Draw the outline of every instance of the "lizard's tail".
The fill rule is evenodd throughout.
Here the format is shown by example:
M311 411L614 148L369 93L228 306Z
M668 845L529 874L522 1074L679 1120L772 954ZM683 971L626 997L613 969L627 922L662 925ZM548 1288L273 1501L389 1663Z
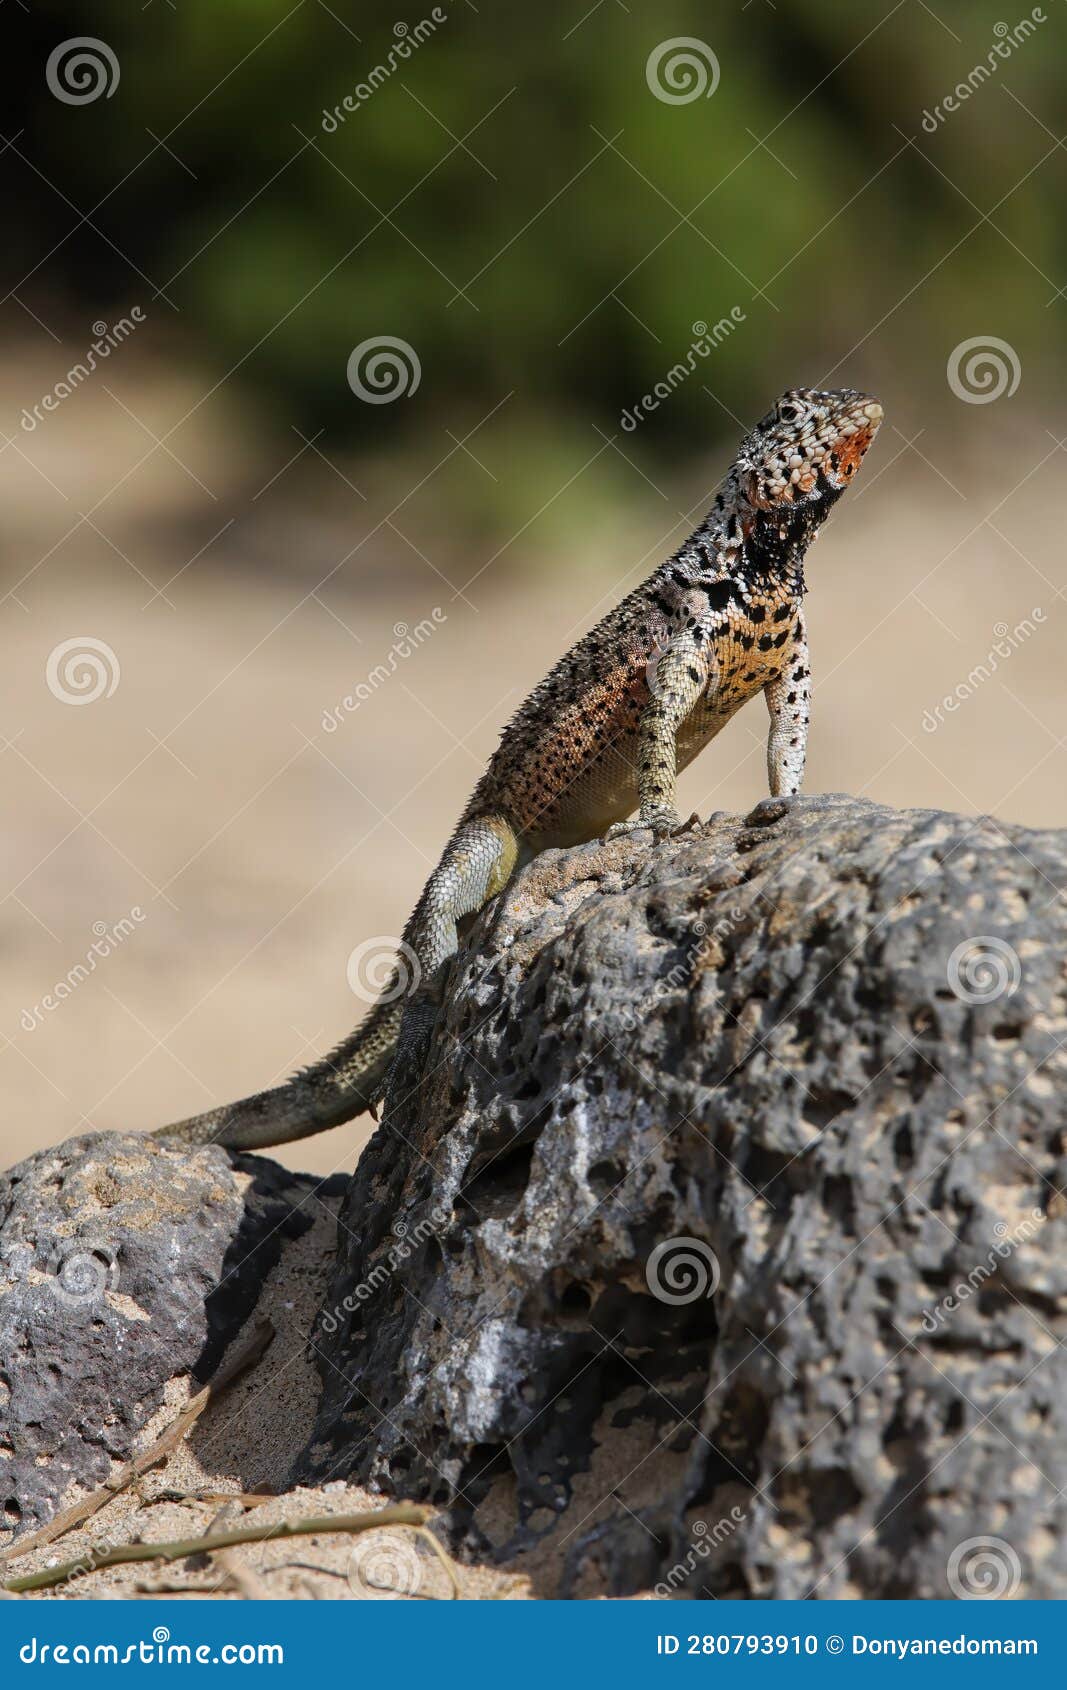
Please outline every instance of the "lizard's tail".
M383 1096L405 1005L395 977L380 999L354 1031L329 1054L279 1086L215 1108L156 1130L152 1135L189 1148L213 1142L238 1151L251 1151L306 1137L341 1124L367 1110L372 1110Z
M502 814L475 812L460 823L422 894L404 932L390 978L365 1019L333 1051L280 1086L159 1129L153 1136L190 1147L213 1142L234 1150L253 1150L310 1136L373 1108L384 1097L388 1074L400 1040L404 1011L412 1005L412 1017L405 1028L406 1052L419 1047L434 1016L420 1015L419 983L430 983L457 948L457 920L475 911L507 884L520 848L512 825Z

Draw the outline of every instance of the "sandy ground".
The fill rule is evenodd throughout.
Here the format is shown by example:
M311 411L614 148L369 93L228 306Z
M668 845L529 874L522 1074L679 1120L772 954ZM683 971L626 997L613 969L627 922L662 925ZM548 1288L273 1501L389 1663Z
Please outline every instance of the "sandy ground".
M443 1563L423 1535L391 1524L358 1536L325 1533L244 1545L207 1556L108 1568L95 1567L101 1551L119 1544L195 1539L209 1530L382 1510L390 1499L338 1480L286 1491L260 1503L252 1493L276 1491L311 1435L320 1382L307 1341L322 1303L336 1233L331 1206L323 1205L315 1227L286 1248L266 1284L253 1321L268 1316L277 1332L263 1359L205 1410L185 1444L98 1511L80 1528L23 1556L0 1559L0 1581L78 1561L83 1570L62 1585L27 1594L24 1600L201 1596L260 1599L531 1599L558 1595L560 1574L573 1539L619 1510L620 1479L636 1468L639 1477L623 1483L627 1513L653 1503L662 1492L661 1466L671 1455L648 1459L649 1442L661 1443L664 1434L636 1421L623 1428L602 1423L589 1472L576 1475L572 1505L558 1521L533 1521L546 1534L531 1554L501 1558L500 1564ZM478 1528L497 1550L506 1547L516 1520L513 1480L497 1480L475 1517ZM185 1407L192 1392L185 1377L170 1381L164 1403L144 1431L138 1448L147 1449ZM597 1597L605 1592L594 1562L584 1575L580 1596ZM612 1417L627 1419L626 1396L612 1405ZM63 1500L64 1508L83 1499L76 1487Z
M275 1081L348 1031L505 719L554 658L680 539L731 449L728 439L669 481L627 436L627 459L576 436L525 497L504 537L460 535L439 516L443 490L473 511L495 499L514 444L499 416L471 442L477 463L441 427L403 474L388 459L343 460L292 435L261 437L222 392L171 433L206 385L130 351L128 361L0 453L5 828L0 886L0 1045L6 1164L83 1126L145 1128ZM941 805L1036 824L1067 823L1059 588L1067 582L1061 533L1059 451L1043 423L1004 403L957 407L952 430L930 430L909 447L910 416L888 423L859 485L821 538L810 567L815 699L808 790L846 790L902 805ZM701 810L748 807L765 791L762 709L753 703L684 778L683 804ZM358 1123L282 1153L293 1166L351 1168L367 1134ZM10 423L43 379L40 367L6 360L0 393ZM80 677L102 695L82 704L56 647L104 642ZM952 713L936 707L959 686L966 694Z
M256 1315L271 1318L277 1334L263 1359L204 1412L185 1445L91 1517L84 1527L25 1556L0 1562L1 1580L79 1560L87 1570L71 1581L24 1599L130 1598L144 1595L332 1599L451 1599L453 1580L426 1540L407 1527L382 1527L364 1535L325 1534L235 1547L215 1556L92 1570L102 1549L139 1540L161 1542L202 1536L210 1527L263 1526L317 1516L381 1510L386 1499L338 1480L317 1489L296 1489L258 1504L251 1493L275 1490L311 1433L319 1382L305 1339L320 1306L335 1229L325 1209L315 1228L286 1250L267 1283ZM452 1566L462 1598L529 1597L530 1580L507 1570ZM168 1386L168 1400L143 1433L141 1448L148 1447L189 1401L188 1381L180 1378ZM63 1505L81 1500L73 1491Z

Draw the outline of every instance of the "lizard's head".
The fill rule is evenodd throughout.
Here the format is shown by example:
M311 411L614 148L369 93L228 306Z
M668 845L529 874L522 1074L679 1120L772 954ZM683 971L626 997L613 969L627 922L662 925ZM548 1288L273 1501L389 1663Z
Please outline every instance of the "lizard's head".
M852 482L883 418L882 404L869 396L850 389L823 391L800 388L788 390L743 441L737 460L738 483L755 510L771 511L780 506L811 504L827 509Z

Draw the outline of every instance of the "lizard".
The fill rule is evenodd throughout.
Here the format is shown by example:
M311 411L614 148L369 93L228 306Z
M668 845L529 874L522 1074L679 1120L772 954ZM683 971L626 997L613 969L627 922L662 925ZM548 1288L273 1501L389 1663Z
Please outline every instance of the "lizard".
M403 932L391 978L363 1020L333 1051L280 1085L156 1130L156 1136L187 1148L211 1141L242 1152L300 1139L378 1109L395 1064L409 1067L428 1046L442 977L458 946L458 925L505 889L517 869L541 851L644 828L661 837L680 827L675 804L676 776L755 693L763 691L770 717L766 762L771 796L792 797L802 784L810 710L811 675L803 609L805 556L831 508L851 484L884 416L880 402L856 390L789 389L745 437L704 519L680 548L622 600L566 653L512 716Z

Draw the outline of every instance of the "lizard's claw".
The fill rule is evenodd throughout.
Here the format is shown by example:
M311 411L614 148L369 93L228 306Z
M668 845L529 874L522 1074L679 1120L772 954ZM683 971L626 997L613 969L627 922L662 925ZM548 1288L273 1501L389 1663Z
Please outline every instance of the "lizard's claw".
M676 810L664 807L612 825L604 836L607 841L625 837L637 832L651 831L656 839L660 839L668 837L679 829L680 825Z

